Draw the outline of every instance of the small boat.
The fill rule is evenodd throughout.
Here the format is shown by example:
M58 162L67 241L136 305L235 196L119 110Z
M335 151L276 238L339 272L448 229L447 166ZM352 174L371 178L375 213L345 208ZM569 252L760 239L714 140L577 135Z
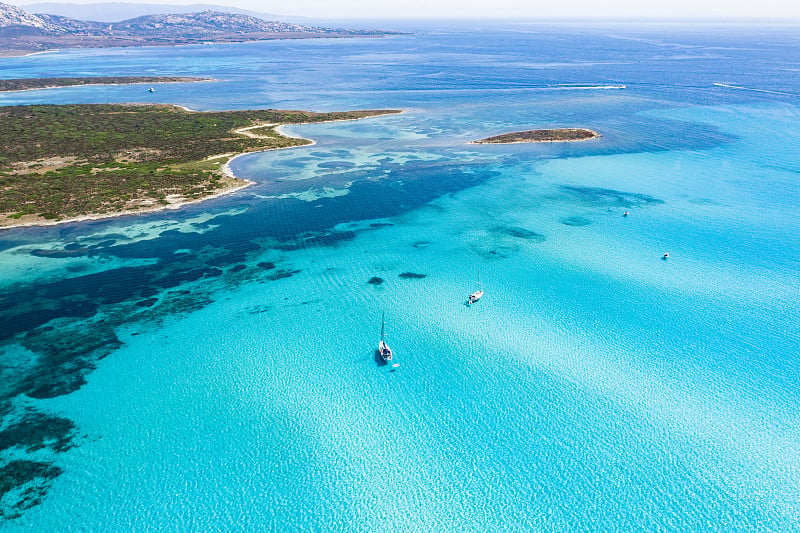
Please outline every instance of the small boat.
M378 348L379 353L382 359L387 362L391 361L393 356L391 348L387 344L384 339L385 313L385 311L382 315L381 335L379 343Z
M470 305L475 302L479 301L484 294L484 291L480 290L478 290L469 295L468 300L468 305Z
M623 214L623 217L627 217L629 214L628 210L627 212L626 210Z
M483 292L482 287L480 272L479 270L479 288L468 296L467 305L470 305L480 300L484 294L484 290Z
M151 93L155 92L155 90L152 86L148 91Z
M669 258L669 254L665 252L662 257L662 260L667 260Z

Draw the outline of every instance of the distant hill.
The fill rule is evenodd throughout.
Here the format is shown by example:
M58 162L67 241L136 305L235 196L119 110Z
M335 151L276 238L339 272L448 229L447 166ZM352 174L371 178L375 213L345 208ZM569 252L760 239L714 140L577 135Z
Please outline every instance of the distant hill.
M45 33L50 32L57 32L60 27L28 12L14 6L0 3L0 29L7 31L18 32L25 32L28 28L32 31Z
M33 14L14 6L0 3L0 51L31 51L62 48L186 44L209 42L231 42L281 38L292 38L385 35L383 31L334 29L267 20L244 14L207 11L192 13L152 14L115 22L85 21L58 15L42 14Z
M305 26L281 22L268 21L248 15L227 13L211 11L205 11L200 13L178 14L164 14L148 15L109 24L108 31L140 36L199 35L210 35L221 32L252 33L276 32L317 33L342 32L338 30Z
M50 2L36 2L38 3L23 4L19 7L31 13L44 13L86 20L105 22L115 22L148 15L165 14L197 13L204 11L213 11L243 14L265 19L285 19L296 22L296 18L288 18L273 14L259 12L228 6L223 6L211 4L193 4L189 5L167 4L145 4L122 2L102 2L85 4Z

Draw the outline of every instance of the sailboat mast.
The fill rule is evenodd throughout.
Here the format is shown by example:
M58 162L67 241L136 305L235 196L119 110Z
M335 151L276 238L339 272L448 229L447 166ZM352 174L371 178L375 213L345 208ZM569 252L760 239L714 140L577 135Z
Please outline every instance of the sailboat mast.
M382 316L381 335L380 340L383 341L384 339L384 334L385 316L385 312L386 311L382 312Z

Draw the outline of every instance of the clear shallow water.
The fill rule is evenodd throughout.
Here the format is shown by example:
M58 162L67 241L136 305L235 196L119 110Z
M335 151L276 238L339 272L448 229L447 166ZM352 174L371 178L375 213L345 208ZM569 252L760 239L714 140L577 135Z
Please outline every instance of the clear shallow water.
M404 530L788 531L800 529L800 432L798 387L800 267L798 260L799 41L788 32L545 28L518 26L488 31L453 30L384 39L273 42L164 49L76 51L3 60L0 76L178 74L214 77L215 83L158 86L152 95L141 86L76 88L0 95L0 104L159 101L201 110L262 107L315 109L403 108L404 115L286 129L318 141L312 147L243 156L233 162L235 172L260 183L242 192L174 212L0 233L4 466L15 485L2 499L3 529L24 531L195 530ZM601 140L571 145L475 146L465 142L501 132L548 126L586 126L602 132ZM400 368L392 373L374 359L382 309ZM486 297L470 309L463 305L480 272Z

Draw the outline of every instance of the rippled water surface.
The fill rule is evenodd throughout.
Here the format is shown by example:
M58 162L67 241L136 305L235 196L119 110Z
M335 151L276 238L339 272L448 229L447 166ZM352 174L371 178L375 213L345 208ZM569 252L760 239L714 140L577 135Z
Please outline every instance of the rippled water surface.
M585 27L520 25L475 29L438 26L386 39L333 39L161 48L80 50L1 59L0 76L183 75L214 78L214 82L155 86L99 86L0 94L0 104L160 101L200 110L271 108L330 110L397 108L405 113L351 122L293 126L284 131L316 140L314 146L240 156L230 166L258 184L231 195L175 211L108 220L0 231L0 529L11 531L800 531L800 214L800 41L790 29ZM599 140L571 144L471 145L469 141L505 132L544 127L589 127L603 134ZM397 370L375 357L383 311ZM486 296L469 308L464 301L480 284Z

